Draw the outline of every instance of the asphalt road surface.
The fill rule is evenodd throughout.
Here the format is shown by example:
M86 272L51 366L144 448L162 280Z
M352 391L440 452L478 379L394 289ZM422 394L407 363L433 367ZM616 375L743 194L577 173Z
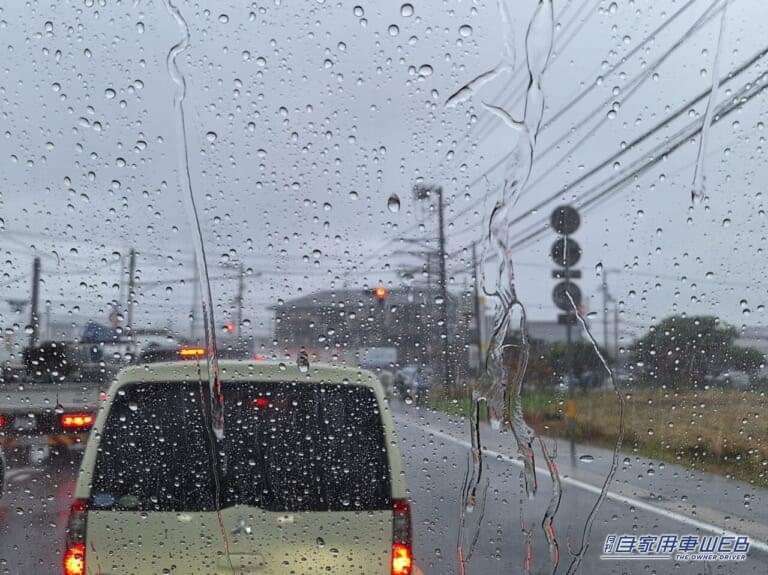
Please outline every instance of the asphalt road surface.
M579 572L587 574L679 573L684 574L768 574L768 493L739 482L629 455L621 454L619 470L595 519ZM414 513L415 551L419 570L428 575L460 574L457 564L457 539L460 509L457 496L462 486L469 455L465 422L397 403L394 407ZM526 498L521 487L521 468L510 436L484 430L485 472L490 486L478 532L475 528L481 505L468 515L463 548L467 554L470 542L477 532L476 548L466 564L466 574L524 573L527 565L533 574L553 572L553 556L540 525L552 495L552 481L539 456L538 493L531 499ZM74 488L77 463L58 460L39 465L8 469L6 491L0 503L0 574L29 574L60 573L63 531ZM553 521L559 549L559 573L565 573L581 542L585 521L601 490L613 453L601 448L578 446L577 455L585 457L572 467L566 443L550 442L550 448L558 451L556 461L562 480L562 499ZM725 531L751 536L753 542L746 561L737 563L677 562L673 560L629 560L601 559L602 546L607 534L716 534ZM532 552L527 556L523 526L530 530Z

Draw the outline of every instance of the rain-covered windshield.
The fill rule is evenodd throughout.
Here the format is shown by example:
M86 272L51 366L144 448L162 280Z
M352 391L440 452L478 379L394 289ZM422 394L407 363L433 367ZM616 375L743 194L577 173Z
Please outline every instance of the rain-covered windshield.
M768 573L768 390L765 258L765 124L768 4L761 0L536 0L352 1L32 0L0 4L0 286L0 573L101 573L117 564L130 574L344 572L388 575L500 573Z

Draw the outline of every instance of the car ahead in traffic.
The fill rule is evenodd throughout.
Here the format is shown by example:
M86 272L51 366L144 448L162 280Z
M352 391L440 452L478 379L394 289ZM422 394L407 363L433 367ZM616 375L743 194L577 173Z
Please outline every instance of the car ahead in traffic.
M398 370L395 376L395 388L402 399L410 401L411 400L418 404L425 402L427 398L432 385L433 373L431 369L427 367L408 366Z
M200 380L200 363L176 361L125 368L111 386L86 447L67 528L64 575L97 574L261 574L326 573L408 575L412 569L411 522L401 462L392 419L376 376L360 369L313 365L308 368L267 362L220 361L224 433L212 432L208 380Z

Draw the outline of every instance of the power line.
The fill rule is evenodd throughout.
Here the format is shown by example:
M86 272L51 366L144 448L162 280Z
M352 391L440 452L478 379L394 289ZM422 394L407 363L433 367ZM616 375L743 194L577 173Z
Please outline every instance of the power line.
M669 144L663 142L651 151L652 156L649 160L641 159L625 170L619 175L609 179L580 195L583 200L589 194L594 194L579 204L582 209L587 208L594 205L620 190L627 182L638 177L679 148L703 129L700 121L694 121L679 131L671 140L675 143ZM767 88L768 84L758 85L768 79L768 72L763 72L754 81L747 84L739 94L730 97L718 106L713 120L713 124L721 121ZM516 240L512 241L510 247L515 248L522 247L546 231L545 222L540 220L539 224L532 224L528 229L537 225L541 227ZM768 53L767 47L762 53ZM602 185L607 186L600 191Z
M467 187L471 188L475 186L484 178L494 172L508 160L508 156L505 155L499 158L491 167L484 171L484 173L475 178ZM459 213L454 216L456 218L463 216L473 209L475 209L482 199L478 199L468 206L462 209ZM544 151L543 154L548 153L554 147L558 145L570 134L566 133L553 144ZM712 6L722 0L715 0L705 13L699 20L702 18L707 18L711 19L716 12L710 13ZM765 53L761 53L758 57L754 58L745 64L735 72L731 73L738 75L739 71L742 71ZM684 41L690 38L690 33L683 36L682 40L674 44L674 50ZM700 100L709 93L708 88L694 100L694 102ZM530 185L529 189L542 181L543 177L540 177ZM698 26L702 26L708 19L704 21L697 21L692 28ZM647 38L639 45L642 46L654 36L652 35ZM613 71L618 68L619 65L626 61L626 58L616 65ZM576 98L581 97L589 91L585 90ZM545 123L541 130L543 130L551 123ZM649 72L645 71L638 75L641 77ZM629 150L632 145L627 145L624 151ZM688 4L682 7L684 8L690 5L692 0L689 0ZM662 57L665 58L672 52L670 51ZM584 121L578 125L579 127L583 126ZM594 84L592 84L589 89L594 88ZM676 16L681 12L679 11L673 16ZM658 33L658 28L654 32L654 34ZM622 151L614 156L621 155ZM600 169L606 164L602 163ZM542 156L537 156L537 160ZM670 23L667 20L665 24ZM637 86L642 85L639 82ZM632 92L633 93L636 88L634 88ZM629 97L630 96L626 96L625 99ZM584 118L590 118L588 116Z

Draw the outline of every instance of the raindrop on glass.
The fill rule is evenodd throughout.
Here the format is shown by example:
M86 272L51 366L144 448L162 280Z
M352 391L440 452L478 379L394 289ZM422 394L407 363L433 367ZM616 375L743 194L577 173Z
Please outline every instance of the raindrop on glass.
M400 200L397 194L393 193L389 198L387 204L388 209L393 213L399 212L400 208Z

